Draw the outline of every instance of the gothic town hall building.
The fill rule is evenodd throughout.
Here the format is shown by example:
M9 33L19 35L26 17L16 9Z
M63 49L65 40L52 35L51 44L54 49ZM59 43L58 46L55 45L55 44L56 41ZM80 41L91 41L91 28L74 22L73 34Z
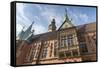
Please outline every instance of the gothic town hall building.
M48 27L48 32L40 34L34 35L33 32L35 32L30 30L32 30L33 22L25 31L23 30L19 33L18 38L16 40L16 64L19 65L36 64L56 64L60 63L77 62L94 61L96 61L97 60L96 55L96 22L91 22L88 24L81 25L77 26L73 26L75 25L70 21L68 16L66 12L66 14L61 26L60 26L58 30L56 30L56 20L54 19L52 19L51 23Z

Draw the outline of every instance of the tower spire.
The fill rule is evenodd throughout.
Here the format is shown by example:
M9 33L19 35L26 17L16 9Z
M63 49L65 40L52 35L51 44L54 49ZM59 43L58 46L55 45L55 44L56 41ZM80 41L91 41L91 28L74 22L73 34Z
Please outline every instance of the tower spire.
M24 25L22 28L22 31L25 27Z
M31 30L34 23L34 20L31 25L28 27L24 33L23 39L25 39L33 32Z
M73 26L73 23L72 25L71 21L68 16L68 11L65 7L65 15L64 20L61 26L60 26L58 30L68 28Z
M68 22L69 20L68 15L68 11L65 7L65 18Z
M26 31L31 31L32 27L34 23L34 20L31 25L30 25Z

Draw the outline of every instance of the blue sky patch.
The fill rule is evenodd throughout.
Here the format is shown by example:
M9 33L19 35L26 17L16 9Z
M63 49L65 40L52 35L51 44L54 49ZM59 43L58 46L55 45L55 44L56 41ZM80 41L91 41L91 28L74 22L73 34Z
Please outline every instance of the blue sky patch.
M17 3L16 14L17 31L17 34L21 31L23 27L25 27L24 30L28 28L30 24L34 21L33 28L35 30L34 34L38 34L47 32L48 30L48 26L51 22L52 19L55 18L56 22L57 29L60 27L64 20L65 14L66 14L65 9L67 9L67 13L69 17L70 21L72 18L72 22L75 26L84 24L94 22L96 22L96 8L94 7L87 7L75 6L71 6L57 5L53 5L41 4L37 4L21 3Z

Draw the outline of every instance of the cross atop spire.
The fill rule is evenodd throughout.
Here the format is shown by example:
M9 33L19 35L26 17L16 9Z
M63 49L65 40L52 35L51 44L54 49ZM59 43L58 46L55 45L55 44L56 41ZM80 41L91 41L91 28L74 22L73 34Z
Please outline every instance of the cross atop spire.
M68 11L65 7L65 18L68 22L69 20L68 15Z

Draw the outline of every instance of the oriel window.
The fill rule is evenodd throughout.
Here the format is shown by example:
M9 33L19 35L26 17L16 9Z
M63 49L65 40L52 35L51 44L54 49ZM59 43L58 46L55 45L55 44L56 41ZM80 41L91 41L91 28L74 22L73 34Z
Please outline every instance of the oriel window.
M68 46L72 46L73 44L73 35L68 35L67 38Z
M65 47L66 45L66 36L62 36L61 39L61 47Z

